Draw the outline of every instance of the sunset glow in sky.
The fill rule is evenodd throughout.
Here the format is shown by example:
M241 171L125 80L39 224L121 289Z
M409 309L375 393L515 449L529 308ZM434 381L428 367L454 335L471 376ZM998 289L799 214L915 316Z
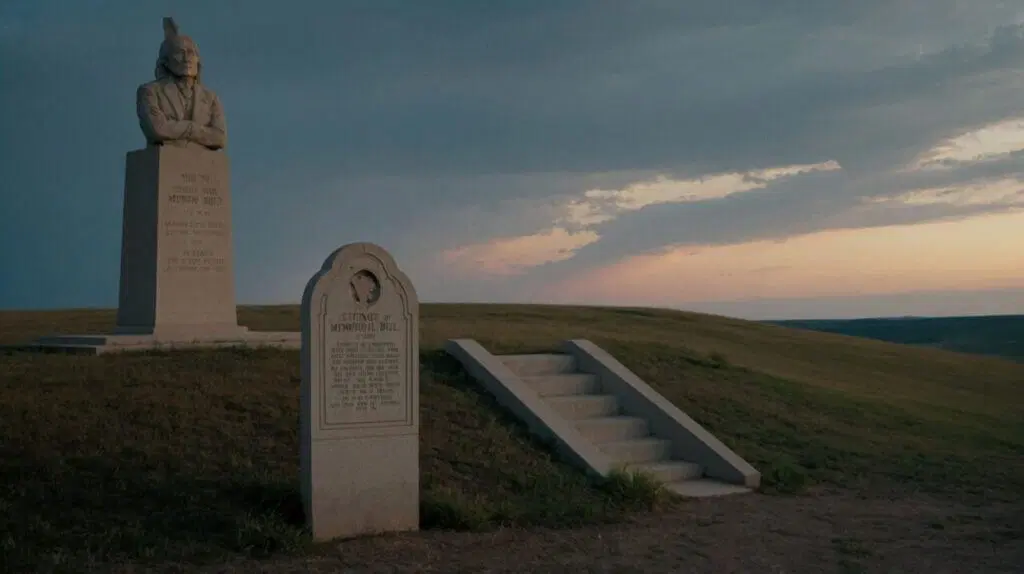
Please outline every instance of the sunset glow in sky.
M839 228L775 239L717 245L687 244L629 256L547 285L541 298L552 302L573 303L581 300L620 305L637 301L656 306L677 306L703 301L880 295L921 291L1024 289L1024 185L1015 177L1001 177L942 187L924 187L866 201L861 209L896 209L914 205L1006 206L1002 213L910 224L863 228ZM696 180L674 180L661 176L616 190L593 189L566 203L564 215L548 230L525 236L496 238L492 241L450 249L442 254L440 263L468 274L501 276L525 274L542 265L571 259L579 248L602 241L600 234L591 227L614 219L621 212L644 209L661 204L705 201L745 193L755 193L776 179L816 171L842 170L836 161L812 165L785 166L748 173L715 174ZM909 173L983 164L1024 150L1024 120L1012 118L937 142L901 171Z
M551 296L566 302L581 298L612 302L627 293L659 305L712 300L746 299L754 297L782 298L887 294L919 290L1024 288L1019 237L1024 225L1024 212L1005 215L981 216L964 220L870 229L826 231L790 238L783 241L759 241L725 246L673 248L658 254L634 256L551 287Z
M316 2L281 19L277 5L263 0L237 5L190 0L82 2L14 0L0 5L0 67L6 80L0 86L0 174L0 242L0 308L116 306L124 154L143 145L134 113L135 86L151 79L164 15L172 15L201 48L205 82L224 102L229 133L237 290L242 303L294 303L326 255L345 242L372 241L389 249L414 281L423 301L523 302L663 306L758 318L1024 313L1024 4L993 0L872 0L802 5L745 0L727 3L587 1L487 3Z

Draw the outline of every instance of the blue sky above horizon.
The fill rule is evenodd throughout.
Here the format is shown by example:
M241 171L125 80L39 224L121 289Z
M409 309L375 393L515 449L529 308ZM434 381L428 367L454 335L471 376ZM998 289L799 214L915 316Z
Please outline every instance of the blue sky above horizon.
M134 88L150 79L161 36L161 17L170 14L201 48L205 83L220 95L226 110L232 171L236 279L240 303L296 303L307 279L334 248L353 241L372 241L388 248L413 279L424 301L527 302L666 306L755 318L787 318L1024 313L1024 3L993 0L822 1L518 0L514 2L358 0L288 2L242 1L8 0L0 6L0 308L115 307L125 153L144 144L134 113Z

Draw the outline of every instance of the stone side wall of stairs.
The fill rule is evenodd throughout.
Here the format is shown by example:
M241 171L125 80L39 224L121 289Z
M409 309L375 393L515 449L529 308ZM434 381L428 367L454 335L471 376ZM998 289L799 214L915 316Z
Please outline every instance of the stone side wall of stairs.
M446 342L446 350L460 361L469 374L491 392L501 404L518 416L534 434L553 442L561 453L574 463L590 473L605 476L617 469L643 472L665 483L668 489L684 496L701 497L749 492L759 486L760 474L750 465L608 354L587 340L566 341L561 354L493 355L473 340L458 339Z

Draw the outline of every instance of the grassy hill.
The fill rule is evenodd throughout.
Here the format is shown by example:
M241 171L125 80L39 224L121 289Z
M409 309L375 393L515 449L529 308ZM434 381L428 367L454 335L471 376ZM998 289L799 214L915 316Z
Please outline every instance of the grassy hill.
M781 326L827 332L874 339L901 344L929 346L960 352L998 356L1024 362L1024 315L1002 315L998 316L877 318L847 320L787 320L770 322Z
M494 352L545 352L567 337L586 337L601 345L764 473L766 491L792 493L819 483L866 493L911 489L959 499L1020 500L1024 476L1024 365L1002 360L690 313L658 310L508 305L423 305L421 326L423 527L477 529L505 525L571 526L598 520L616 520L633 512L681 503L664 499L646 484L617 480L592 485L578 472L556 460L481 392L439 348L447 338L472 337ZM240 557L307 552L297 489L299 378L298 352L221 350L82 357L0 351L0 571L18 571L124 560L199 563ZM57 312L0 312L0 343L22 343L42 334L107 332L113 327L113 311L65 311ZM299 318L296 307L242 307L239 321L255 330L298 330Z

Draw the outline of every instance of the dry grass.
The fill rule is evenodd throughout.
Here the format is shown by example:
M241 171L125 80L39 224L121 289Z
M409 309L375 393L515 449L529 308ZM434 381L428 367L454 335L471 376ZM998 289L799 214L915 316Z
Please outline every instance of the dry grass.
M648 485L617 481L597 486L555 459L477 389L439 349L445 338L470 337L497 353L549 350L564 338L586 337L601 345L760 469L768 490L797 492L816 482L863 489L896 487L940 496L1014 502L1024 486L1024 364L671 311L492 305L424 305L422 309L422 428L423 526L477 530L503 525L563 527L622 518L634 511L666 504ZM298 360L297 352L224 350L92 357L7 353L0 360L0 570L69 569L114 561L214 563L234 558L292 555L311 551L302 530L297 490ZM49 333L98 333L110 331L114 315L110 311L0 312L0 343L18 343ZM258 330L297 330L299 322L295 307L242 308L240 322Z

